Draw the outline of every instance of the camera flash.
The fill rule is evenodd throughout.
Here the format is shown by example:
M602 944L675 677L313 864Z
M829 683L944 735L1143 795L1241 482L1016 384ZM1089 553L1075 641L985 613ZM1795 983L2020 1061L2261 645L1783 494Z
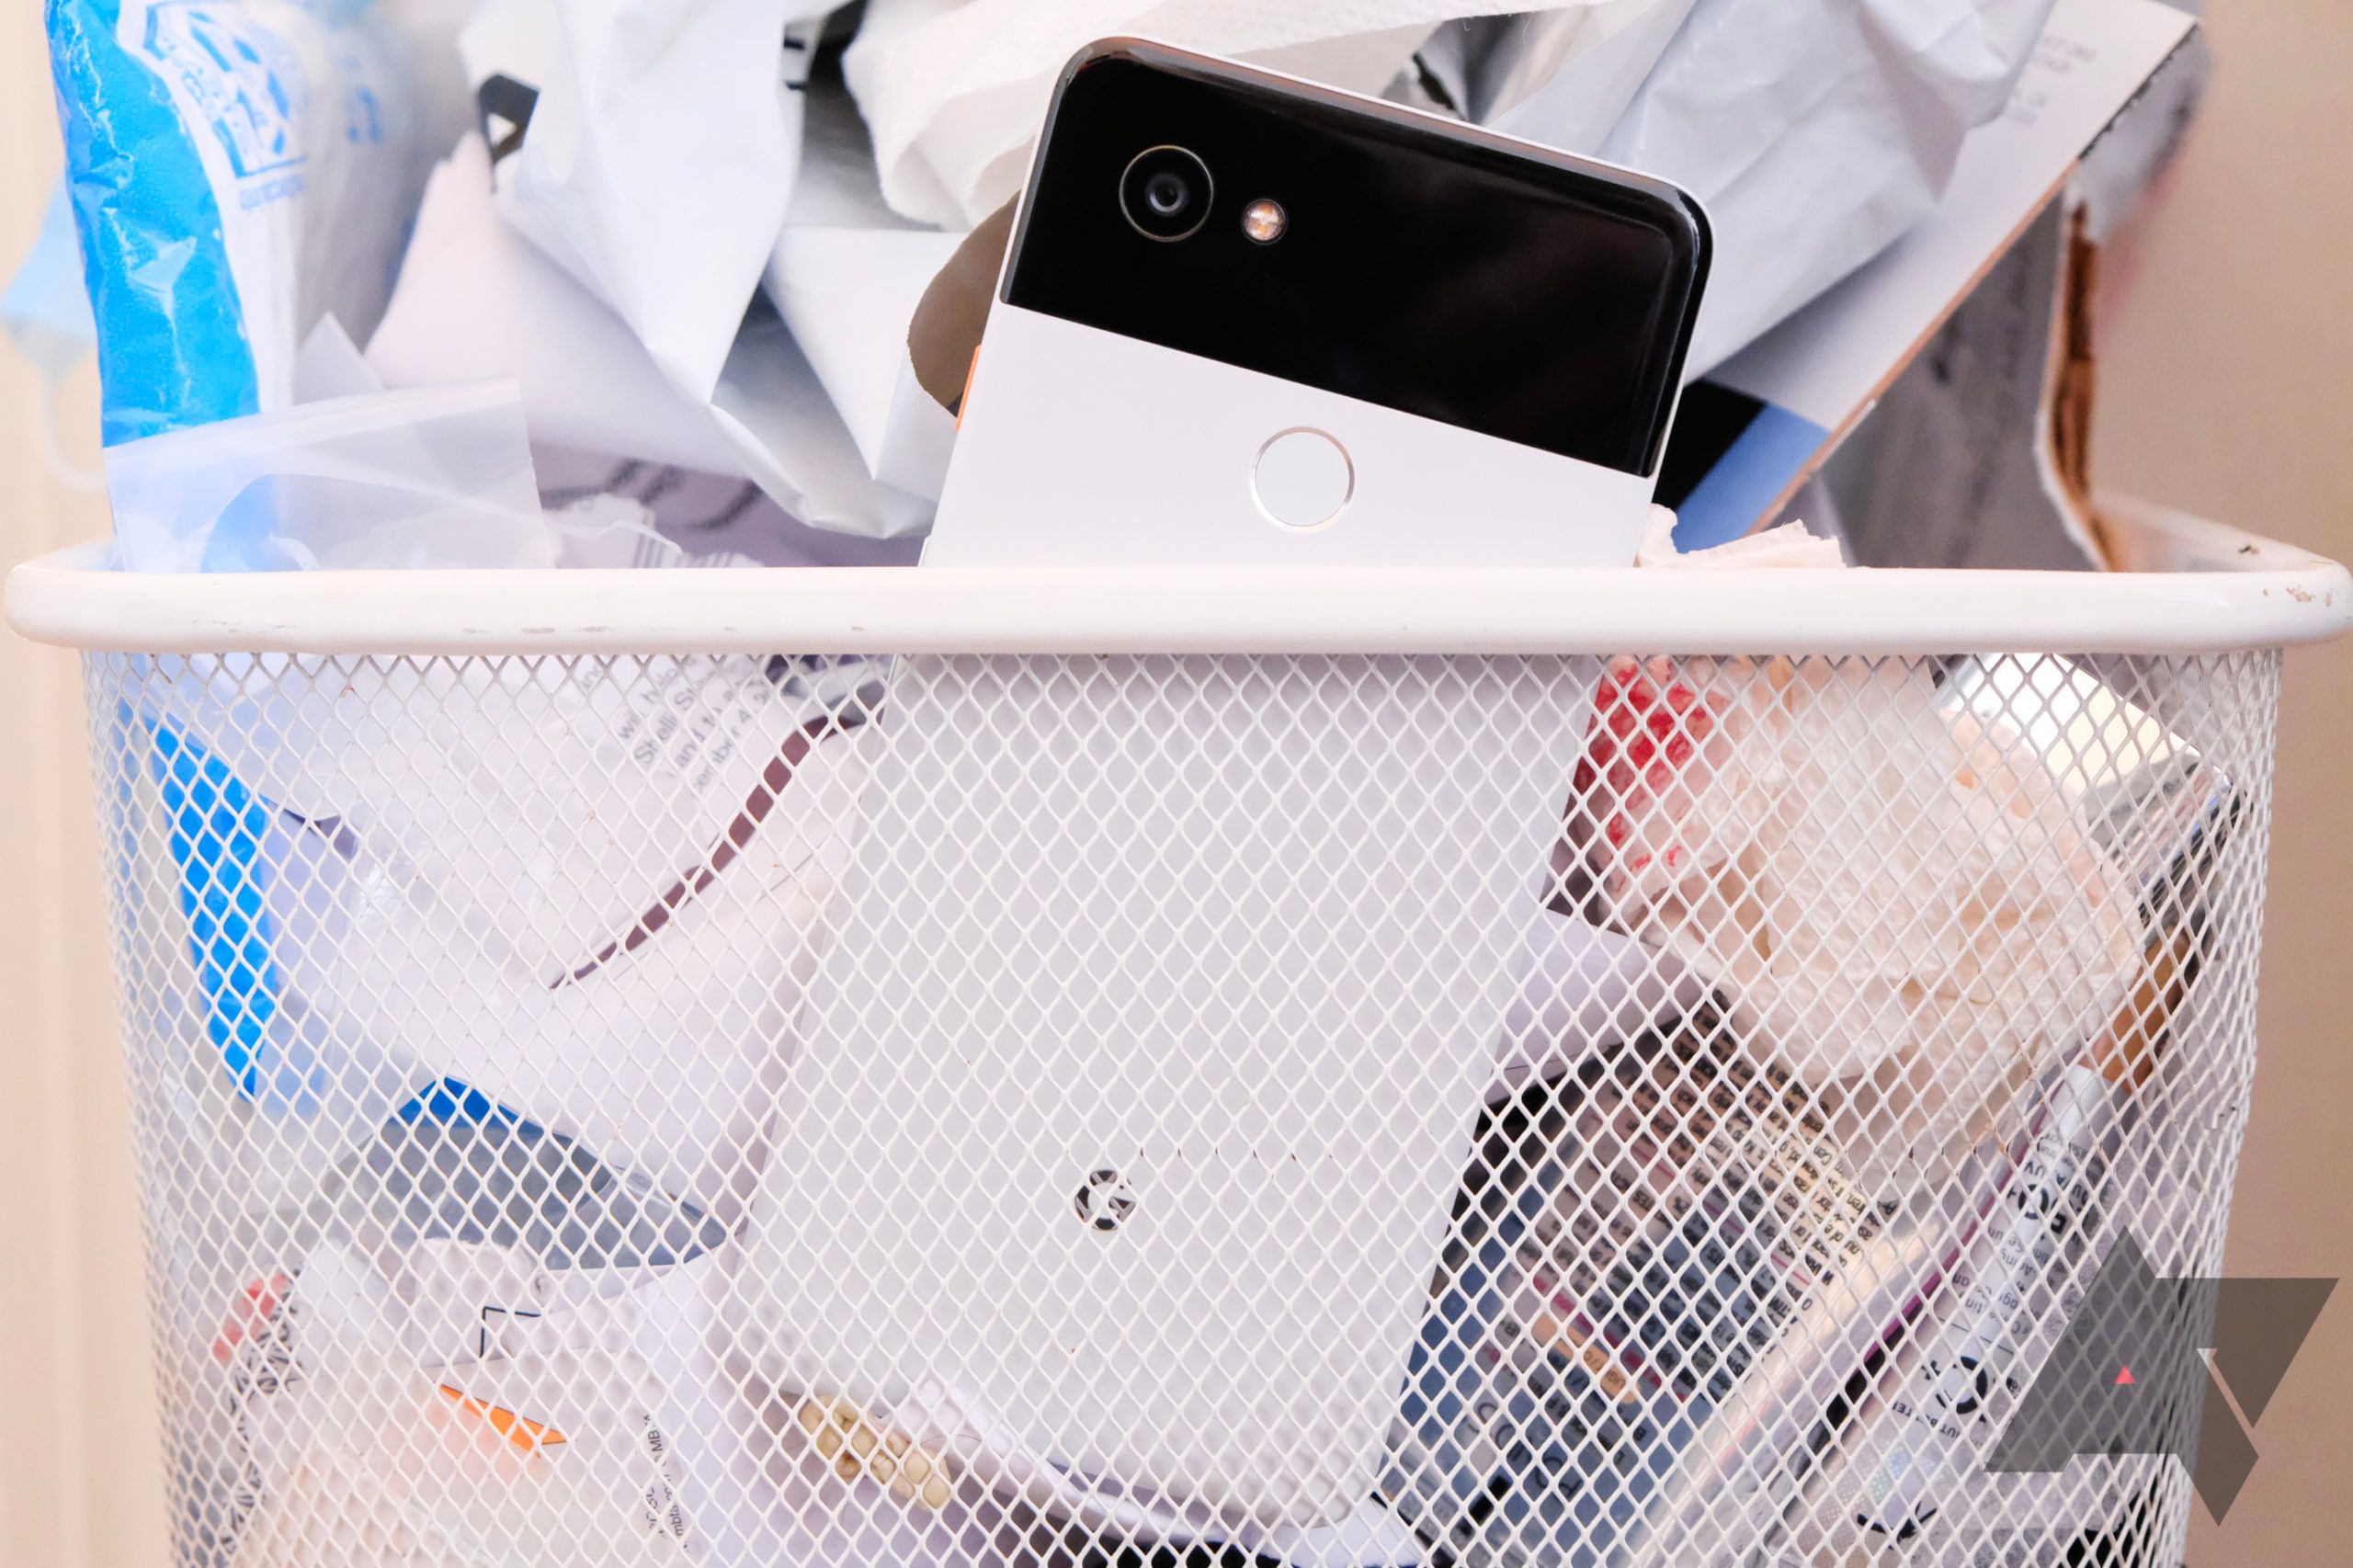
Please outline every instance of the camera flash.
M1259 244L1271 244L1282 236L1287 225L1287 217L1282 206L1269 199L1259 199L1248 204L1242 214L1242 225L1246 237Z

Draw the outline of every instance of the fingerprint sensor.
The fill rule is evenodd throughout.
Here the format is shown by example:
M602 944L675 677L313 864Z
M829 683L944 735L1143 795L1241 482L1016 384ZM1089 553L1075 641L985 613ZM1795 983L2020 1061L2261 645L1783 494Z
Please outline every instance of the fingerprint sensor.
M1316 429L1296 428L1278 433L1259 449L1252 487L1259 508L1274 522L1294 529L1311 529L1331 522L1347 504L1353 490L1353 468L1347 451L1333 437Z

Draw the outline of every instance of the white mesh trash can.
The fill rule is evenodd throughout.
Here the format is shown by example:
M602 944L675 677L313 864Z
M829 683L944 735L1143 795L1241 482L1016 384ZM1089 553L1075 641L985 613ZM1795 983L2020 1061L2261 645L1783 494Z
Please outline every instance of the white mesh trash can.
M2130 572L1140 575L919 572L123 576L86 551L20 567L8 586L15 626L84 651L178 1562L232 1564L1763 1563L1927 1562L2177 1562L2192 1493L2160 1457L2014 1461L2082 1416L2037 1382L2127 1240L2159 1275L2217 1268L2250 1079L2279 648L2342 631L2353 586L2336 565L2202 522L2117 506ZM2194 1428L2199 1390L2154 1386L2117 1422Z

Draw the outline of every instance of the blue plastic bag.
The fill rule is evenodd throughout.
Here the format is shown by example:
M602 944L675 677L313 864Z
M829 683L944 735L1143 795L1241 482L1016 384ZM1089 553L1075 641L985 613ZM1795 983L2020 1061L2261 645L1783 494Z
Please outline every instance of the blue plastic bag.
M78 234L102 385L102 439L108 445L290 405L298 348L317 320L330 312L363 342L383 312L430 166L457 133L443 98L436 114L422 54L370 0L50 0L46 20L65 153L65 179ZM153 766L165 797L208 1032L239 1096L272 1114L313 1115L317 1105L316 1062L274 1048L280 987L262 900L261 832L271 808L181 733L154 725Z
M297 348L316 320L330 312L362 343L383 312L425 179L456 129L433 111L418 54L370 0L49 0L47 21L71 193L97 340L106 444L289 405Z

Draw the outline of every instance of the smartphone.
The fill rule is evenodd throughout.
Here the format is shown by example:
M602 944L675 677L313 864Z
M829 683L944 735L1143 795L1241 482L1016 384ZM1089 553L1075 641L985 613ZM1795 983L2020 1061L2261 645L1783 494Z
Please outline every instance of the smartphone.
M961 426L926 565L1616 565L1631 563L1648 509L1709 263L1709 229L1698 203L1672 185L1438 117L1199 54L1125 39L1083 50L1060 80L960 413Z
M992 1463L1030 1454L1112 1499L1143 1494L1228 1528L1316 1528L1346 1519L1371 1492L1516 978L1510 958L1548 883L1545 857L1584 732L1590 677L1576 658L911 655L895 662L889 699L857 740L867 766L862 832L830 919L743 1244L745 1342L772 1381L888 1409L929 1388L988 1414Z

